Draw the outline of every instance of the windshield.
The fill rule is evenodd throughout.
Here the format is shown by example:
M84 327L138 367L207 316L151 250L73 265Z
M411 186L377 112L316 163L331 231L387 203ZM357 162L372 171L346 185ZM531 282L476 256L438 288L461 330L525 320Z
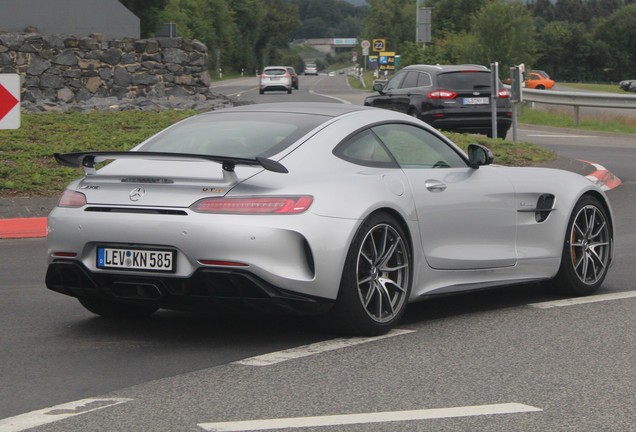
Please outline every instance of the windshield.
M329 117L313 115L289 113L255 112L243 112L239 113L215 113L193 117L169 128L146 143L137 150L142 151L199 154L221 156L246 157L252 158L258 156L269 157L283 150L320 124L326 121Z

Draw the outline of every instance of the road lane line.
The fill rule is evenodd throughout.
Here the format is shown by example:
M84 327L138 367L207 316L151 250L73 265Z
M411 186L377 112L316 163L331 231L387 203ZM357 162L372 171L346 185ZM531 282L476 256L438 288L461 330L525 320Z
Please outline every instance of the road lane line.
M124 403L133 400L124 398L88 398L43 409L0 420L0 432L17 432L40 426L94 411Z
M276 429L312 427L378 423L463 417L502 414L510 414L543 411L541 409L527 405L516 403L498 404L447 408L369 413L288 418L253 420L229 422L205 423L198 424L198 426L207 431L222 432L267 430Z
M375 337L362 337L340 338L325 341L289 349L252 357L234 362L234 363L249 366L268 366L294 359L305 357L325 352L348 347L379 340L386 338L398 336L414 332L414 330L407 330L395 329L386 334Z
M528 306L540 309L545 309L570 306L607 301L619 300L636 297L636 291L629 291L625 292L613 293L583 297L579 297L560 300L528 304Z
M309 93L311 94L315 94L315 95L331 99L336 100L343 104L350 104L352 103L346 100L335 96L318 93L313 90L310 90Z
M576 139L583 138L588 139L595 138L599 138L598 136L590 135L580 135L558 134L529 134L526 136L531 137L552 138L571 138Z

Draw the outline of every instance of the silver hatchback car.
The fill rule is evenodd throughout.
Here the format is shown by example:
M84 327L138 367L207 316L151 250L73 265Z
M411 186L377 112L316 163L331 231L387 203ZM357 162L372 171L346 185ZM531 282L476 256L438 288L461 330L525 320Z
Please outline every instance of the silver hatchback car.
M259 78L259 93L263 94L267 91L274 90L283 91L287 91L288 95L292 93L292 78L289 72L285 66L272 66L264 68L264 69Z

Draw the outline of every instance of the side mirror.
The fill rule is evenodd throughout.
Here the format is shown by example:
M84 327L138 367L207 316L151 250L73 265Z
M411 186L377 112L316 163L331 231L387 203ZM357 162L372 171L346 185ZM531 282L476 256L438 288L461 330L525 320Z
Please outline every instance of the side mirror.
M385 83L384 83L377 82L373 84L373 90L379 92L379 93L383 93L383 88L384 90Z
M468 153L469 163L470 167L476 169L483 165L491 165L494 161L494 157L490 149L484 146L477 144L469 144L467 152Z

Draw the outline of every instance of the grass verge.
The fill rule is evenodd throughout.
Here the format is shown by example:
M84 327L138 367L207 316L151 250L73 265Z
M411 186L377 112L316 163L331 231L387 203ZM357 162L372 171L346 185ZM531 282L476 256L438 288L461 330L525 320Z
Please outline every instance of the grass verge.
M0 197L9 197L58 196L71 180L81 175L81 170L59 166L52 157L53 153L61 153L91 150L97 151L112 150L127 150L171 124L196 113L195 111L173 111L155 112L128 111L124 112L97 112L84 114L76 112L39 114L23 114L21 128L14 130L0 130ZM448 133L449 138L465 149L470 142L477 142L492 148L498 163L507 165L525 166L555 158L553 153L532 144L489 139L484 136Z
M531 109L527 106L522 108L517 120L521 123L537 125L602 132L636 134L636 117L632 116L624 116L608 113L592 116L580 115L579 124L576 125L572 107Z

